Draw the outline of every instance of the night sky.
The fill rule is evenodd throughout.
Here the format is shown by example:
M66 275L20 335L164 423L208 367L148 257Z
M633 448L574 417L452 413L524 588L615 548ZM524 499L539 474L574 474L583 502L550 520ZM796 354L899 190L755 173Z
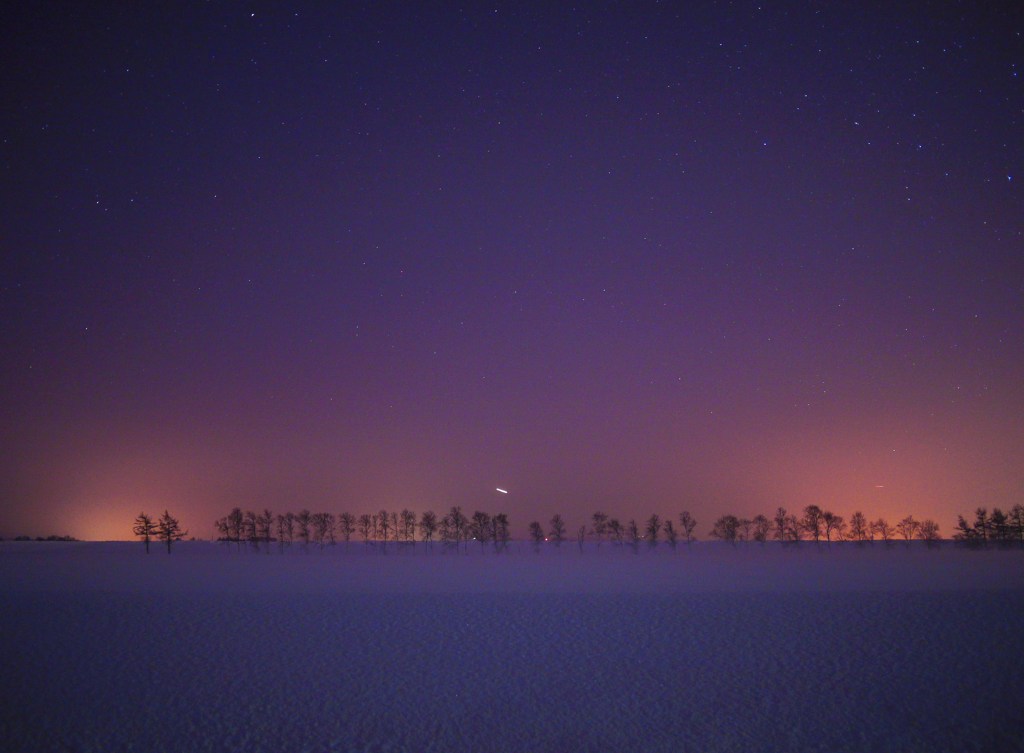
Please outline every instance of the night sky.
M67 533L83 538L128 538L135 514L170 509L194 535L206 537L230 507L366 512L382 509L506 511L519 537L530 520L561 512L572 531L597 508L624 519L693 510L705 537L713 517L819 504L845 515L934 517L949 536L957 513L1024 501L1024 95L1024 15L1005 4L694 3L692 8L630 2L578 6L367 4L21 4L3 11L2 210L0 278L0 535Z

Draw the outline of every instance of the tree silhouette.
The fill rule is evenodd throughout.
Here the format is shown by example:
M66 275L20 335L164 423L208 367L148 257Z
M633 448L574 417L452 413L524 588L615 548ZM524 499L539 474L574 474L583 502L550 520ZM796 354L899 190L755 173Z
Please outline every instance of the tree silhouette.
M823 531L823 513L820 507L812 504L806 507L803 516L800 521L800 528L810 536L815 543L819 542Z
M432 545L433 536L437 530L437 515L432 511L429 510L422 513L419 524L419 528L422 540L425 544Z
M469 521L459 506L453 506L447 516L449 523L451 535L454 539L455 546L458 547L459 543L467 540L468 526Z
M314 539L318 545L318 548L322 550L326 541L333 540L334 517L329 513L323 512L319 512L311 515L311 523Z
M135 524L133 528L133 534L140 537L144 543L146 555L150 550L150 544L151 538L155 535L157 528L152 518L142 511L135 520Z
M846 524L842 516L835 514L830 511L826 511L822 513L822 521L827 543L831 544L834 535L838 541L846 528Z
M757 514L753 520L753 539L761 544L765 543L772 528L772 524L764 514Z
M684 510L680 515L679 519L681 528L680 529L684 541L688 546L694 539L694 531L697 525L697 521L689 512Z
M294 534L294 514L290 512L283 514L278 514L276 518L276 531L279 544L279 549L283 551L285 543L291 544Z
M585 525L580 526L577 532L577 537L578 547L581 553L582 553L584 549L584 545L587 529Z
M657 546L658 535L659 535L661 528L661 522L659 516L653 513L646 523L645 530L648 545L653 548Z
M510 536L510 526L507 514L503 513L498 513L491 518L491 536L496 551L504 550L508 544Z
M405 542L409 543L414 542L416 525L416 517L415 513L408 509L401 510L401 525L402 537Z
M482 552L490 537L491 525L490 517L488 513L480 511L475 511L469 523L469 531L471 536L479 542Z
M188 532L182 529L178 520L171 516L166 509L165 512L158 520L156 527L157 538L165 543L167 550L167 554L171 553L171 544L181 540L186 536Z
M677 545L677 534L675 528L671 519L666 519L663 525L663 529L666 541L674 551Z
M849 535L851 539L861 544L869 537L869 526L865 516L862 512L856 511L851 515L849 529Z
M785 534L788 540L794 543L799 543L803 537L804 529L800 521L795 514L790 514L785 517L784 526Z
M634 519L630 519L627 524L626 528L628 541L634 553L637 553L641 536L638 526Z
M784 544L787 540L787 524L788 516L786 508L779 506L773 519L774 527L774 531L773 535L775 539Z
M274 516L270 510L265 508L262 514L258 515L256 520L257 526L257 536L265 545L268 554L270 551L270 544L272 537L272 532L274 520Z
M615 541L618 546L622 546L623 536L623 526L617 518L609 518L607 525L610 536Z
M246 511L244 515L243 524L243 532L245 540L253 547L258 550L259 544L257 521L257 517L255 513L251 511Z
M994 507L989 520L992 541L1004 546L1010 541L1010 529L1007 515L999 507Z
M929 518L920 523L917 533L920 539L924 541L928 547L936 546L940 539L939 532L939 527L937 523Z
M360 535L363 541L364 545L368 544L370 538L374 528L373 521L374 518L370 514L364 513L360 515L358 522L358 527Z
M377 516L377 523L378 529L383 539L383 542L385 549L388 541L389 532L391 528L389 515L387 511L382 509L379 512Z
M886 545L891 541L892 537L895 532L892 526L888 523L886 519L881 517L871 523L870 527L873 534L879 536Z
M550 520L550 528L549 535L559 548L565 537L566 527L561 515L556 513Z
M592 530L598 542L598 548L600 548L603 539L607 531L608 516L604 513L599 511L592 514Z
M226 520L228 535L230 540L236 542L236 549L240 549L240 543L242 538L244 526L244 515L240 508L236 507L231 510Z
M974 528L976 534L982 543L982 545L986 545L990 537L990 529L987 509L984 507L978 507L976 510Z
M302 541L304 548L308 548L311 536L311 529L312 515L308 509L304 509L295 515L295 522L297 529L298 538Z
M1024 544L1024 505L1017 504L1010 510L1009 517L1009 525L1013 538L1018 545Z
M528 529L531 540L532 540L535 552L539 553L540 545L544 539L544 534L542 526L538 521L533 521L529 523Z
M918 532L919 524L913 517L908 515L907 517L899 521L896 526L897 531L908 545Z
M356 518L351 512L343 512L338 515L338 529L347 547L350 541L352 535L356 529Z
M714 522L710 535L723 541L735 544L738 536L740 525L739 519L733 515L723 515Z

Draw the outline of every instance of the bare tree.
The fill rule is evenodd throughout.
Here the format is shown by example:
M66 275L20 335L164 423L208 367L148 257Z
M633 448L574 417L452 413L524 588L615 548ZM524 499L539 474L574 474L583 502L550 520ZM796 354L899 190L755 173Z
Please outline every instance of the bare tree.
M345 543L347 548L352 535L356 530L356 517L351 513L346 511L338 514L338 529Z
M788 540L795 543L799 543L803 537L804 529L800 521L795 514L788 514L785 519L785 532Z
M294 535L294 514L290 512L283 514L278 514L276 518L276 529L279 547L282 551L286 542L290 545Z
M862 545L866 541L869 536L869 525L866 518L862 512L856 511L851 516L850 520L849 533L850 539L854 540Z
M311 536L311 529L312 515L308 509L304 509L295 515L295 523L298 529L298 537L302 542L304 548L308 548Z
M577 539L579 551L582 553L584 550L584 545L587 529L585 525L580 526L577 532Z
M820 507L812 504L807 506L804 510L804 514L800 521L800 528L809 535L815 543L819 542L823 531L823 513Z
M607 524L610 537L615 541L618 546L621 546L623 541L623 526L617 518L610 518Z
M940 539L939 532L939 527L937 523L929 518L920 523L917 533L920 539L924 541L927 546L931 547L937 545Z
M873 534L879 536L884 543L888 544L892 538L895 532L892 526L885 519L880 517L869 525Z
M159 519L156 525L156 530L157 538L165 543L167 550L167 554L171 553L171 544L181 540L189 533L182 529L178 520L171 516L166 509L165 512Z
M775 539L784 544L787 540L787 525L788 515L786 509L782 506L778 507L773 520L774 526L774 531L773 535Z
M403 538L407 543L413 542L415 537L416 521L416 517L415 513L408 509L401 510L401 526Z
M671 519L666 519L663 525L663 529L666 541L674 551L677 545L677 534L675 528Z
M390 522L390 517L387 511L382 509L379 512L377 516L377 526L382 538L385 549L388 541L388 536L391 529Z
M723 515L714 522L710 535L723 541L735 544L738 536L740 525L739 519L733 515Z
M245 538L254 549L258 550L260 542L257 519L257 515L252 511L246 511L244 516L243 527Z
M507 514L503 513L498 513L491 518L492 538L496 551L504 550L508 544L510 536L510 526Z
M896 526L896 530L908 545L912 539L916 536L919 527L919 523L910 514L907 517L899 521Z
M634 519L630 519L626 526L626 534L628 542L635 555L638 551L641 535L638 525Z
M236 542L236 549L240 549L240 543L242 539L244 526L244 514L240 508L234 507L226 518L226 526L227 534L230 540Z
M451 535L453 536L456 547L458 547L459 543L467 541L468 535L469 521L459 506L453 506L450 511L448 517L450 523Z
M400 538L400 527L399 516L396 511L389 512L389 521L393 540L397 543Z
M565 537L566 527L561 515L556 513L550 520L550 525L549 536L555 543L559 548Z
M314 539L318 545L319 549L323 549L325 543L329 538L333 538L333 530L334 524L333 515L325 512L319 512L311 515L311 524L313 529Z
M358 526L360 535L363 540L364 546L368 543L373 533L374 525L374 516L363 512L358 519Z
M753 520L753 539L763 545L766 541L772 528L772 524L764 514L757 514Z
M830 545L834 534L839 541L846 527L846 524L842 516L835 514L830 511L826 511L822 513L822 521L827 543Z
M157 527L152 518L144 512L140 512L135 520L135 524L133 528L133 534L140 537L144 543L146 555L150 550L150 543L151 539L156 533Z
M272 534L274 519L273 513L269 509L265 508L263 512L256 517L257 533L257 537L264 543L266 552L270 554L270 544L273 537Z
M481 550L482 552L490 536L490 517L488 513L480 511L475 511L469 523L469 531L471 536L480 543Z
M697 525L696 519L692 516L690 512L684 510L680 515L679 519L681 528L680 528L684 541L688 546L694 539L694 532Z
M649 547L653 548L657 546L658 536L661 529L661 522L659 516L653 513L646 523L645 532Z
M544 532L541 524L537 521L531 521L528 527L530 537L533 543L534 550L539 553L540 546L544 539Z
M592 530L597 540L599 549L607 530L608 516L604 513L599 511L592 514Z
M739 519L738 523L739 531L738 539L745 542L750 540L753 526L753 520L744 517Z
M432 511L429 510L422 513L419 526L421 537L424 543L432 546L433 537L437 529L437 515Z

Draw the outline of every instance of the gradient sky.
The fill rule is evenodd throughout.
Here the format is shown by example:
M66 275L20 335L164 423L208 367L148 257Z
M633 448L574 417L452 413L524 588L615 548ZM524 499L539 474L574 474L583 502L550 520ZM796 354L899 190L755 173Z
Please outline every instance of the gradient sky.
M504 3L463 8L406 3L330 4L26 4L4 10L0 334L0 535L67 533L83 538L128 538L135 513L170 509L199 537L232 507L331 511L462 507L507 512L519 537L530 520L561 512L572 530L598 507L623 519L693 510L705 536L713 517L819 504L843 514L934 517L948 536L958 512L1024 501L1024 169L1024 15L1002 4L741 3L615 3L551 9Z

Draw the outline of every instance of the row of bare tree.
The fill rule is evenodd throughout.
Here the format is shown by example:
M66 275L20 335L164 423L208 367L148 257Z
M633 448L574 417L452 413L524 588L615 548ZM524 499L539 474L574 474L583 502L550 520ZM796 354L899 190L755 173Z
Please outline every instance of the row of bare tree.
M469 517L456 505L442 517L430 510L418 515L409 509L364 514L315 512L282 513L243 511L237 507L214 523L219 541L257 547L277 542L282 549L294 543L323 547L341 541L347 543L357 534L365 544L412 544L418 539L429 546L435 541L450 549L467 546L474 539L482 548L491 543L497 552L506 549L511 536L508 515L476 511ZM939 525L929 518L919 522L911 514L892 525L883 516L871 521L859 510L847 519L816 505L808 505L799 516L779 507L772 518L760 514L748 519L726 514L714 521L709 536L730 543L774 540L782 543L851 541L860 543L922 540L931 546L940 540ZM642 541L655 548L661 540L674 549L680 541L689 544L695 540L696 519L686 510L678 515L678 527L671 517L664 520L654 513L641 525L631 518L624 523L599 511L592 514L589 523L576 529L575 538L582 551L585 541L607 542L620 546L627 545L636 550ZM1024 506L1017 504L1007 514L998 508L978 508L972 525L959 515L954 539L972 546L1024 544ZM167 511L157 520L141 512L132 531L144 541L148 554L151 539L163 541L170 553L171 544L188 534ZM560 514L555 514L545 528L538 520L528 524L528 534L536 552L546 540L560 547L569 537L568 526Z
M182 529L178 520L172 516L165 510L164 514L156 519L142 511L136 519L133 529L134 535L138 536L144 542L146 554L150 552L150 543L153 539L165 543L168 555L170 554L172 543L179 541L188 535L188 531Z
M749 541L764 542L771 539L784 543L796 543L805 540L830 543L838 541L850 541L862 543L878 540L889 542L898 537L907 542L918 538L932 545L940 540L939 525L930 519L918 521L910 514L892 526L883 516L871 522L861 511L853 512L848 523L844 517L815 505L808 505L801 515L791 514L783 507L779 507L771 520L763 514L750 519L727 515L722 516L715 521L710 535L726 542Z
M1024 546L1024 505L1018 504L1012 507L1008 513L997 507L992 509L991 514L986 507L976 508L974 524L969 524L963 516L959 516L953 538L972 547L985 547L991 545L1003 547L1014 546Z
M491 514L477 510L468 518L459 506L454 506L447 514L440 516L430 509L419 516L406 508L399 512L382 510L357 516L348 512L337 514L304 510L297 513L288 512L275 515L267 508L261 513L234 508L229 514L214 522L219 541L236 544L239 548L244 541L255 548L275 541L283 548L297 542L307 548L311 543L321 548L341 541L348 544L357 532L364 544L381 544L385 549L388 543L413 544L418 534L423 544L432 545L435 540L447 547L467 546L470 540L475 540L483 547L490 543L499 551L506 548L511 537L509 519L505 513Z

